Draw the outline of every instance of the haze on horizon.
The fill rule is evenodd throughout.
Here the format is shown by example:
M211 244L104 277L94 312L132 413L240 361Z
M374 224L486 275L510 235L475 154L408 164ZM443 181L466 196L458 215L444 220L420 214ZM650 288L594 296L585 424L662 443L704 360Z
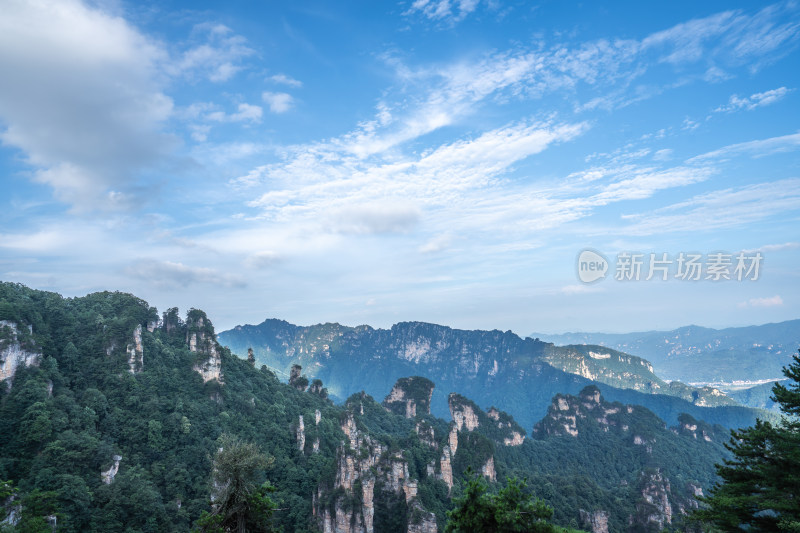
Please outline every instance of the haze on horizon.
M159 307L204 308L219 330L274 317L302 325L326 322L383 327L405 320L432 322L464 329L510 329L518 333L581 331L627 332L697 325L712 327L754 325L800 318L800 91L800 5L790 1L757 6L749 2L594 3L421 0L389 3L235 3L8 0L0 24L0 279L73 296L104 290L128 291ZM614 263L619 254L676 258L681 254L730 254L762 255L758 279L701 280L662 279L616 281ZM581 283L575 261L583 249L598 251L612 264L605 280Z

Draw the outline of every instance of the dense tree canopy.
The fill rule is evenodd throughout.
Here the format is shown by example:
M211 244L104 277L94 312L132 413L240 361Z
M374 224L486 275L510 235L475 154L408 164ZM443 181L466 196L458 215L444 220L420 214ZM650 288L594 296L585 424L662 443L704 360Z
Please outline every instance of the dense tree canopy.
M732 438L728 447L735 457L718 466L718 473L722 481L704 501L709 506L695 515L720 531L739 531L770 532L783 531L800 532L800 422L797 417L800 413L800 356L794 356L794 363L784 369L784 373L791 381L788 386L777 384L773 389L773 398L780 406L786 417L778 424L759 421L753 427L732 432Z
M549 523L554 511L541 500L526 492L526 482L512 478L507 479L507 484L495 494L488 493L488 485L483 476L468 471L463 494L454 501L455 508L447 513L448 521L445 533L556 533L569 531Z

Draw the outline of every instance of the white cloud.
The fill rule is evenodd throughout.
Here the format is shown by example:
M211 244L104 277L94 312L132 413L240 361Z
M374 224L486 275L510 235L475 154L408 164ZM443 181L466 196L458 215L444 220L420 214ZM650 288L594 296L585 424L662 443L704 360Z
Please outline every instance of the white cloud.
M179 58L167 66L167 70L174 75L191 76L200 76L216 83L224 82L229 80L244 68L241 63L245 58L254 55L255 51L246 45L246 41L243 37L233 34L229 28L220 24L211 24L205 23L195 26L193 33L203 39L202 44L198 44L182 53Z
M284 85L295 88L299 88L303 86L302 82L282 73L277 74L266 78L272 83Z
M598 285L576 285L568 285L563 287L558 291L564 294L570 295L579 294L587 294L604 292L607 290L603 287Z
M275 92L270 92L266 91L262 93L262 98L269 106L271 112L280 114L288 111L293 107L294 101L292 96L287 93Z
M160 131L162 123L172 115L172 102L157 81L159 68L168 59L163 51L123 20L87 7L75 0L28 2L15 0L4 3L0 27L0 118L6 127L0 134L3 144L21 149L36 170L35 179L52 187L58 199L84 210L121 209L137 203L137 171L158 164L175 144L175 140Z
M761 140L749 141L726 146L720 149L696 156L686 161L689 163L696 163L716 159L722 159L742 155L749 155L756 158L774 154L793 151L800 148L800 133L785 135Z
M219 285L230 288L242 288L247 285L245 280L239 276L220 272L214 268L194 267L186 265L179 262L163 261L148 259L140 259L124 269L125 274L134 278L146 281L161 289L172 289L196 284Z
M331 228L335 231L346 234L379 234L404 233L412 229L419 222L420 214L418 209L411 205L402 205L402 203L391 203L383 202L371 204L347 206L333 213L331 217Z
M742 250L746 253L753 253L758 251L765 252L774 252L795 249L800 248L800 242L785 242L787 243L778 244L764 245L758 248L746 250Z
M686 201L670 205L650 212L624 216L631 224L621 230L628 235L649 235L670 232L692 232L716 230L722 228L740 227L785 212L800 209L800 179L785 179L772 182L755 184L742 187L719 190L696 196Z
M781 306L784 304L783 300L780 295L776 295L771 297L753 298L739 304L739 308L750 307L770 307Z
M720 107L714 110L716 112L731 112L744 109L749 111L764 106L772 104L780 100L793 90L781 87L776 89L754 94L748 97L740 98L736 95L731 96L728 104Z
M236 113L228 114L221 111L214 111L205 115L208 120L219 122L245 122L247 121L256 123L260 121L264 112L260 106L242 103L238 105Z
M665 161L671 159L673 151L672 149L660 149L653 154L653 159L657 161Z
M428 254L438 253L448 248L452 240L450 234L446 233L437 236L429 240L418 248L419 253Z
M270 250L253 253L245 259L245 264L248 268L257 269L264 269L273 266L278 263L283 259L279 253Z
M426 17L432 20L439 21L445 20L454 23L462 20L475 11L481 0L414 0L411 6L404 14L409 15L419 12Z

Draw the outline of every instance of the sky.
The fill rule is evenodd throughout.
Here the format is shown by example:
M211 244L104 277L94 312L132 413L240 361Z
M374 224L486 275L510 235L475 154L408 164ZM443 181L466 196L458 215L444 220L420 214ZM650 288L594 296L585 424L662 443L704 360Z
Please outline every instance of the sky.
M131 292L160 308L205 309L218 331L274 317L303 325L325 322L382 327L410 319L461 328L511 330L519 334L577 331L623 332L697 325L724 328L800 318L800 5L796 2L611 2L444 0L336 2L2 0L0 40L0 279L73 297L104 290ZM588 248L606 265L604 278L583 282L577 257ZM682 261L693 255L700 274L686 277Z

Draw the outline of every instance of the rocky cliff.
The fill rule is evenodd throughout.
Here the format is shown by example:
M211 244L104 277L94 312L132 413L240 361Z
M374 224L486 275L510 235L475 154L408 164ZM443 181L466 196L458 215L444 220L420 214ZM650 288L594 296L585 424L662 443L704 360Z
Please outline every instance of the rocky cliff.
M383 405L388 411L405 416L407 418L414 418L419 414L430 415L430 403L434 388L434 383L426 378L417 376L405 378L400 378L393 387L391 391L384 400Z
M606 402L597 387L585 387L578 396L566 395L555 396L548 410L548 415L535 425L533 435L536 439L545 440L552 438L567 439L563 446L597 445L599 441L613 443L615 457L625 457L628 465L641 465L635 470L637 477L631 479L627 497L635 500L635 508L625 519L631 530L658 531L674 523L676 515L682 517L698 505L696 498L704 493L697 481L681 481L677 489L671 482L665 467L656 465L668 465L674 474L688 462L698 461L703 454L720 454L725 430L719 426L712 426L684 414L679 415L680 425L669 428L651 412L643 407ZM608 532L610 519L615 518L608 510L601 509L589 511L580 510L580 522L593 532ZM676 455L677 448L692 449L694 456ZM686 474L677 474L679 479Z
M599 347L560 347L529 338L523 339L509 331L467 331L419 322L398 323L389 329L375 329L368 326L347 327L334 323L300 327L279 320L268 320L258 325L240 326L220 334L220 340L243 358L251 346L258 362L288 374L292 364L302 364L311 378L323 379L333 395L343 398L363 389L375 397L383 397L399 378L411 375L424 376L438 383L430 401L432 413L441 418L448 416L447 396L442 391L455 391L511 413L523 426L530 427L543 416L552 397L558 393L576 394L586 385L601 382L611 383L613 387L604 388L605 397L622 402L644 405L672 424L677 413L686 412L697 418L731 427L751 425L761 413L728 404L731 400L713 391L665 383L652 373L649 362L635 356ZM710 409L715 405L722 405L725 409Z
M38 365L40 361L40 351L32 337L32 328L20 325L12 321L0 320L0 382L4 381L11 384L18 368L22 366Z
M127 345L126 353L128 354L128 359L129 371L133 374L135 374L142 371L144 364L144 350L142 340L142 325L138 324L134 330L132 336L132 342Z
M388 498L399 502L406 508L400 513L410 518L406 530L410 533L432 533L438 530L435 515L425 510L417 496L418 481L409 474L408 463L401 450L393 450L359 427L358 418L362 413L363 406L351 401L341 421L341 428L344 438L336 452L336 474L333 486L320 485L314 499L314 513L322 530L327 533L373 533L375 529L377 497Z
M190 351L198 353L199 357L193 369L200 374L204 382L215 380L220 384L224 383L221 368L221 359L214 329L212 324L203 311L193 309L187 314L186 327L186 341Z

